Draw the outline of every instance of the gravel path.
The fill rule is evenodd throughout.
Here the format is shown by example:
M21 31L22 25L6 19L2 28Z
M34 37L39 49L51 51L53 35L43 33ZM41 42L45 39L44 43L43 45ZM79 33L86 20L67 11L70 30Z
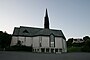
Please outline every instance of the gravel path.
M90 60L90 53L70 53L56 54L51 54L37 53L23 52L10 52L0 51L0 60Z

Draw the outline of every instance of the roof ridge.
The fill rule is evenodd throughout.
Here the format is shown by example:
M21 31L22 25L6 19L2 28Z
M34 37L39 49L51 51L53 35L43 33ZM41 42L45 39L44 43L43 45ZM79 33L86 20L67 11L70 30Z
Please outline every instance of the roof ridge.
M20 28L29 28L40 29L44 29L44 28L32 27L24 26L20 26Z

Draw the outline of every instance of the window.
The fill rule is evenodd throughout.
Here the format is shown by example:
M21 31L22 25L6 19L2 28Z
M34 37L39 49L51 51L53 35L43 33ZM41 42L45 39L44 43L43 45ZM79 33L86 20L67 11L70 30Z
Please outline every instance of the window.
M46 52L49 52L49 48L48 49L47 47Z
M37 49L37 52L39 52L39 49Z
M51 47L54 47L54 42L51 42Z
M40 44L39 42L40 47L42 47L42 37L40 35L39 40Z
M53 47L55 46L55 39L53 34L51 34L50 37L50 46Z
M58 49L55 49L55 52L58 52Z
M54 35L52 33L50 36L51 42L54 42Z
M51 49L51 53L54 53L54 49Z
M43 48L41 48L41 52L45 52L45 49Z
M62 52L62 49L59 49L59 52Z
M40 43L40 47L42 47L41 42Z

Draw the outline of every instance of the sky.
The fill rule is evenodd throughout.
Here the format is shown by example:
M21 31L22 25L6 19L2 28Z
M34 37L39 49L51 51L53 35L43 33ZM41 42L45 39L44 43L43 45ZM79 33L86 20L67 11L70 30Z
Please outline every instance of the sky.
M13 34L14 27L26 26L30 27L34 27L43 28L44 26L44 21L45 11L47 7L48 12L50 27L52 29L62 30L66 38L66 39L71 38L81 38L85 36L90 36L90 0L0 0L0 31L6 32L5 31L10 34Z

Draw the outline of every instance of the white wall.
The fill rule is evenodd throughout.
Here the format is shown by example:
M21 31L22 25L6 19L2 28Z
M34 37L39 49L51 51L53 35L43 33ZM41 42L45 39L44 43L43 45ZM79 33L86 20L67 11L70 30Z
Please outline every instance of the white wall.
M66 40L63 39L63 42L64 52L67 52L67 49Z
M21 43L22 45L31 46L32 44L32 37L24 37L18 36L20 37L13 36L11 42L11 46L16 45L18 40L22 42Z
M19 35L19 39L22 43L22 45L29 46L33 45L32 44L32 37L20 37Z
M36 48L40 46L39 41L39 36L35 36L37 37L33 37L33 47Z
M14 36L12 36L11 45L12 46L17 44L17 41L18 37Z
M32 44L32 37L26 37L25 45L27 46L31 46Z
M18 40L21 41L22 46L23 45L25 45L25 40L26 42L25 37L21 37L20 35Z
M55 37L55 48L63 48L62 45L62 38L60 37Z
M42 36L42 47L49 47L49 37L45 36Z

